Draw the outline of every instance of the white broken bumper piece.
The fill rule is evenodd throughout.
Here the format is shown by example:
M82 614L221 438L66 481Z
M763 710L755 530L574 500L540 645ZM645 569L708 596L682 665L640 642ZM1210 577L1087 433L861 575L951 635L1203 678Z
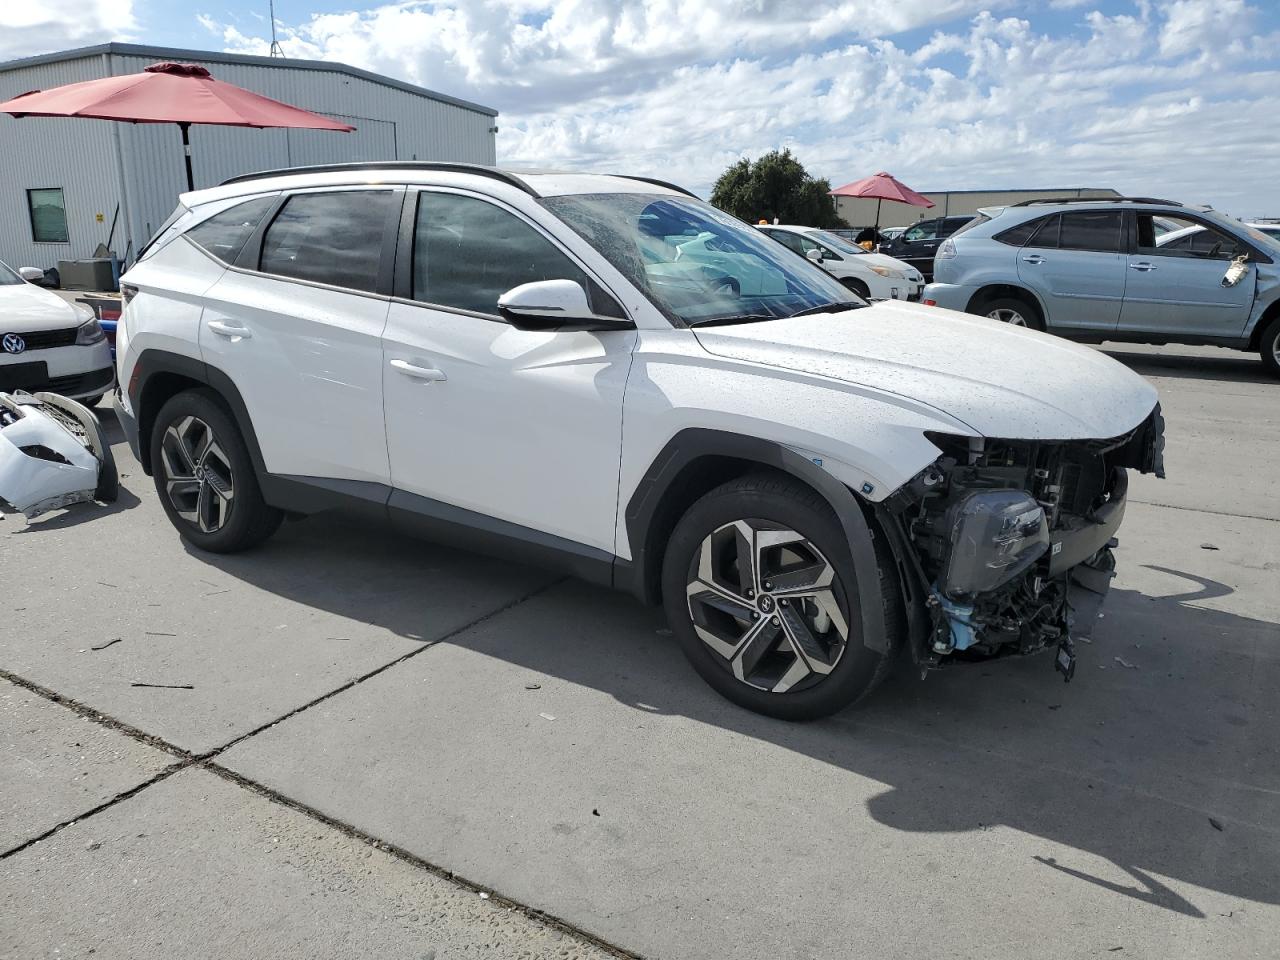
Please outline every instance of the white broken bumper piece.
M118 475L109 445L104 440L96 416L82 404L56 394L16 392L0 394L0 503L6 503L30 520L52 510L87 501L115 502L118 491Z

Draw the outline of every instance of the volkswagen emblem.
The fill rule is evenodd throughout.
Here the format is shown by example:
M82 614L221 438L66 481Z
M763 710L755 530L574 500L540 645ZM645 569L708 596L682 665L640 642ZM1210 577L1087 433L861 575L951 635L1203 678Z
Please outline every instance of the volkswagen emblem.
M24 339L18 335L13 333L5 334L0 341L0 345L6 353L13 354L20 354L24 352L26 348L26 343Z

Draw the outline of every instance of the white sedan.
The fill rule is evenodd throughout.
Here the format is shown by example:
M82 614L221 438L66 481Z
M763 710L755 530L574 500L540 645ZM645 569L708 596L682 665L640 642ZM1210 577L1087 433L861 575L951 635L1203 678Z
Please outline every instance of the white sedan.
M70 303L29 281L40 278L44 271L26 266L19 273L0 261L0 391L45 391L79 400L88 407L94 405L114 386L115 378L110 349L103 327L87 307Z
M887 255L869 252L850 241L822 229L790 225L758 225L757 229L816 263L864 299L885 300L889 299L918 301L924 285L924 278L916 268Z

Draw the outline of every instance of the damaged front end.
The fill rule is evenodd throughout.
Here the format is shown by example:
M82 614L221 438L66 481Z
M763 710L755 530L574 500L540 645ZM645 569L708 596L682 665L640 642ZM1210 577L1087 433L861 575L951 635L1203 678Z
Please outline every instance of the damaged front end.
M48 393L30 394L21 391L0 394L0 505L5 504L32 520L51 510L90 500L115 502L118 491L117 469L109 446L104 440L96 417L86 407L68 398Z
M1126 435L1106 440L1028 441L930 434L943 455L882 504L879 521L896 548L910 609L913 655L924 668L954 657L968 659L1057 649L1056 667L1068 681L1075 670L1074 640L1088 638L1113 576L1115 536L1125 511L1129 468L1163 477L1163 420L1158 404L1145 422Z

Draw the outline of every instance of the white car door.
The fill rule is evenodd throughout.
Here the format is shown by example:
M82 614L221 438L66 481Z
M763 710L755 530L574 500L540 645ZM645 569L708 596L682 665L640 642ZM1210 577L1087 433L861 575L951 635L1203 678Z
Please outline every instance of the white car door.
M633 330L598 332L533 332L514 329L497 314L498 296L521 283L547 279L573 279L588 287L595 311L625 317L620 306L543 229L517 211L492 199L457 191L425 190L408 196L397 271L397 297L391 305L384 341L386 445L391 459L392 509L484 529L531 543L562 547L600 560L613 555L624 391L636 335Z
M234 382L247 408L268 472L299 477L390 483L382 417L382 334L388 310L394 241L403 189L345 187L294 193L284 201L265 228L260 245L239 258L240 266L228 270L206 295L199 342L206 362L226 373Z

